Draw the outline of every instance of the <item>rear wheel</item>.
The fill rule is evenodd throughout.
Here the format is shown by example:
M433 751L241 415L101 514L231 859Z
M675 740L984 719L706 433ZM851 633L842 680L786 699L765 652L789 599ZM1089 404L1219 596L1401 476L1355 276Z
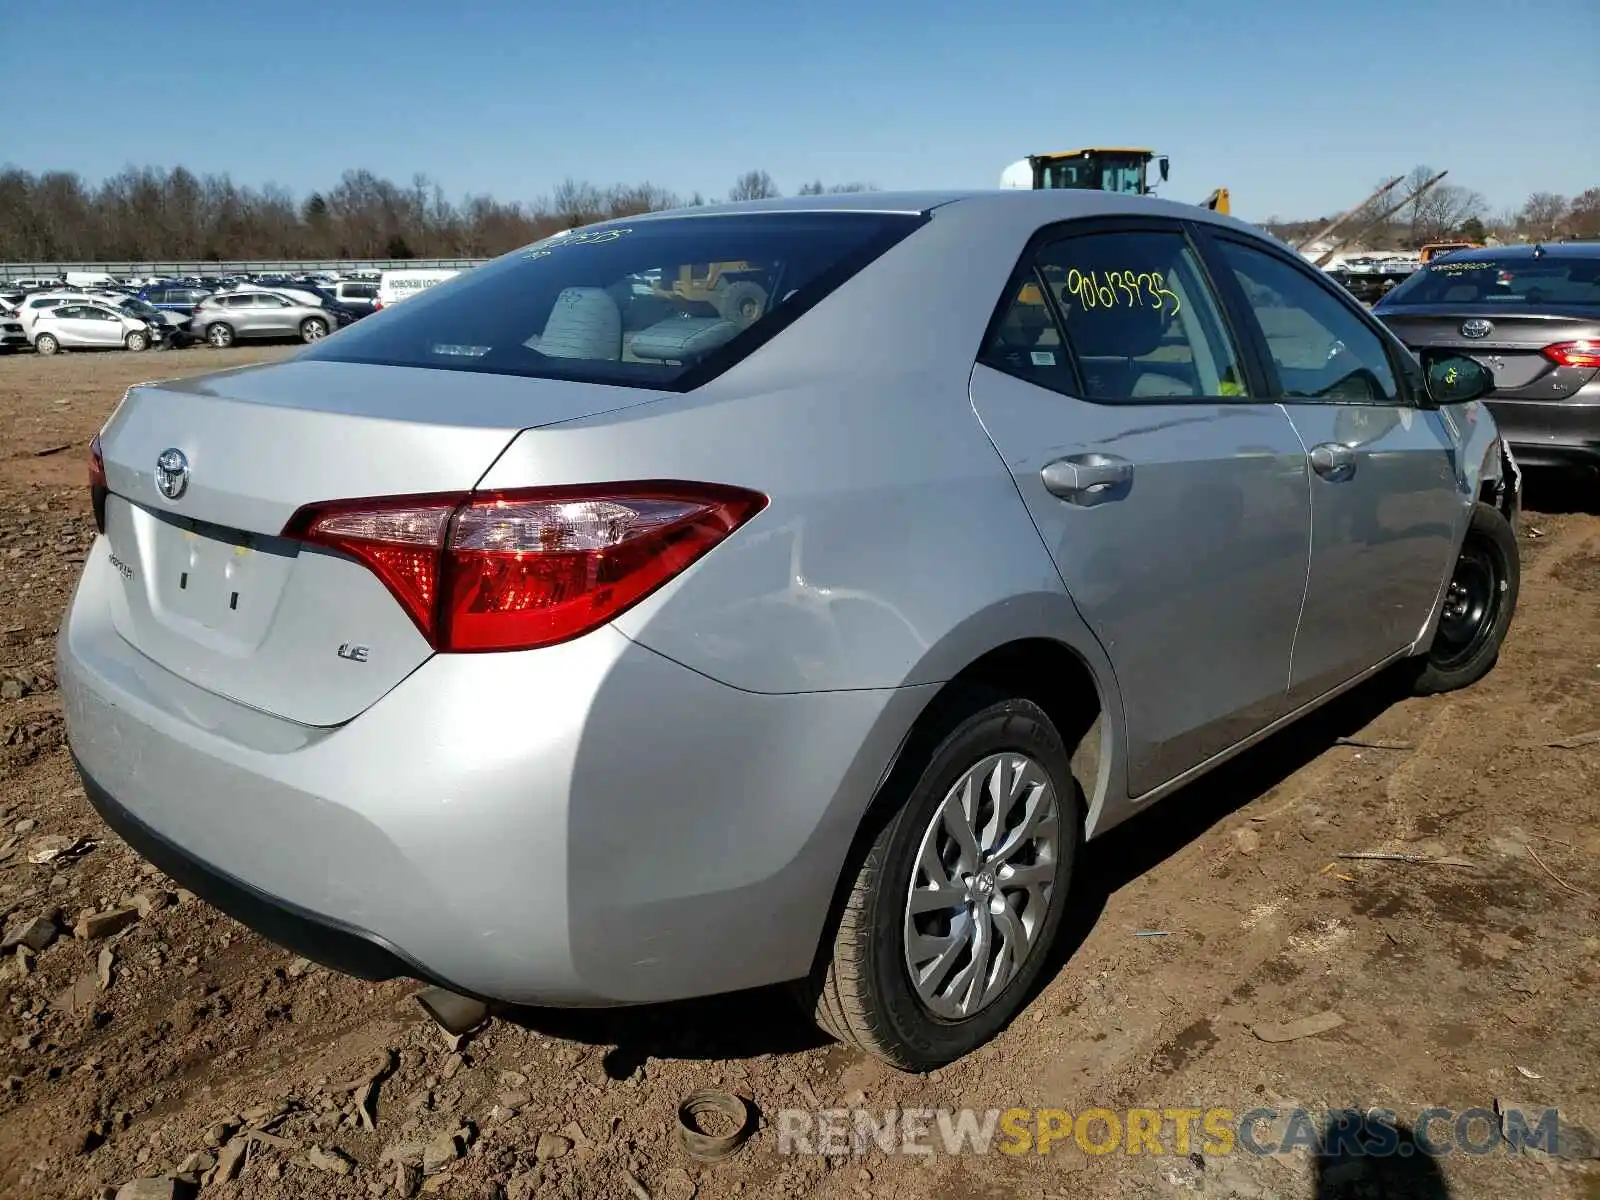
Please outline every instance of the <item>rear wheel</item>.
M1434 640L1426 656L1418 660L1413 688L1419 694L1431 694L1465 688L1484 676L1494 664L1514 614L1520 586L1520 553L1510 522L1494 507L1478 502L1453 570Z
M130 331L125 338L125 347L132 352L142 352L148 349L150 343L148 334L140 331Z
M326 321L317 317L309 317L300 324L300 334L303 342L308 343L319 341L329 333L329 327Z
M224 323L218 322L206 327L206 338L209 344L217 348L225 348L231 346L236 338L232 327Z
M34 348L38 354L49 356L57 353L60 348L59 341L51 334L41 334L35 339Z
M733 280L717 288L715 303L719 313L723 318L742 326L750 326L763 314L768 299L766 290L753 280Z
M904 802L874 839L851 880L833 939L803 995L816 1020L827 1032L901 1070L924 1071L952 1062L995 1036L1024 1004L1045 962L1060 923L1081 830L1082 802L1062 740L1046 714L1029 700L973 694L951 713L944 736L922 753L921 770Z

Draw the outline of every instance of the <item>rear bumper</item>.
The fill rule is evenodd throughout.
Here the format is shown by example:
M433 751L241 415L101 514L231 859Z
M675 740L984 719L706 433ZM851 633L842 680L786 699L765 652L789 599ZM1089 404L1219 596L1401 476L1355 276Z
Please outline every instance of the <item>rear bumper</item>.
M303 727L226 700L158 667L122 641L110 623L105 540L92 551L59 638L59 678L71 747L93 803L130 843L180 881L272 940L358 976L417 975L481 997L526 1004L591 1005L669 1000L773 983L808 972L845 854L866 804L929 688L765 696L728 688L637 645L609 626L564 645L518 654L436 655L359 717L337 728Z
M1504 439L1510 444L1519 464L1528 467L1600 466L1600 389L1591 385L1576 395L1560 401L1512 401L1489 398L1486 402Z
M106 824L137 852L179 884L277 944L338 971L371 981L410 975L425 978L460 992L461 987L430 975L426 967L411 961L379 936L344 925L267 894L198 859L180 845L151 828L123 806L75 760L89 800Z

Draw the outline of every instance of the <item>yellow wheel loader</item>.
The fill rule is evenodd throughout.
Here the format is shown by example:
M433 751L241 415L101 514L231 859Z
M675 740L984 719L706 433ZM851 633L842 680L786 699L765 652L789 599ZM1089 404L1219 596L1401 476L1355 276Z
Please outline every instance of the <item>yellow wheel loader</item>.
M1105 191L1119 194L1150 195L1155 193L1149 178L1152 161L1156 166L1162 183L1168 179L1169 159L1146 148L1118 147L1092 147L1055 153L1033 155L1010 165L1002 175L1001 186L1031 190L1068 188ZM1230 196L1227 188L1218 188L1199 205L1204 208L1230 213Z

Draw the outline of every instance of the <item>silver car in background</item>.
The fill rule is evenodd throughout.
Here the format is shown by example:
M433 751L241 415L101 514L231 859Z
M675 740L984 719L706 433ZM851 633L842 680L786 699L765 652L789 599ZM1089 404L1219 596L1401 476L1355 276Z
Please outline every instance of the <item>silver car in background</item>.
M340 317L321 306L274 292L262 291L238 291L207 296L197 304L187 327L189 335L219 348L229 346L238 340L295 338L307 343L317 342L340 327Z
M946 1064L996 1034L1029 999L1061 920L1081 845L1340 692L1390 667L1423 693L1468 686L1492 666L1518 597L1517 469L1476 397L1491 385L1482 366L1451 354L1416 360L1335 283L1247 225L1195 207L1091 191L806 197L629 218L532 245L418 295L284 361L131 389L91 447L96 539L58 642L70 743L91 800L115 830L172 876L287 947L368 979L410 974L492 1000L573 1006L660 1001L789 981L826 1030L904 1070ZM722 277L737 277L740 305L717 304ZM226 304L200 310L243 337Z
M111 304L84 298L34 310L29 338L38 354L50 356L63 349L101 349L120 348L140 353L161 342L165 334L159 319L149 319Z

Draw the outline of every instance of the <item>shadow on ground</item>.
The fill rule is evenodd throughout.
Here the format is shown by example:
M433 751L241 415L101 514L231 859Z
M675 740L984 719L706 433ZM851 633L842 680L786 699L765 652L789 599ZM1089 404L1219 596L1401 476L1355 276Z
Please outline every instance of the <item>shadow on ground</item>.
M1526 469L1524 473L1523 508L1529 512L1554 514L1577 513L1600 515L1600 470L1575 470L1559 472L1543 469Z
M1089 936L1111 895L1197 838L1219 821L1303 768L1343 737L1362 729L1404 695L1397 678L1386 674L1350 692L1159 803L1157 818L1146 812L1104 835L1082 859L1059 939L1037 987L1045 986ZM507 1009L499 1013L502 1019L554 1037L610 1047L604 1067L611 1078L626 1078L649 1059L746 1059L762 1055L792 1053L828 1044L784 988L771 988L701 1000L606 1010Z
M1321 1151L1314 1159L1314 1200L1448 1200L1450 1192L1435 1159L1420 1147L1412 1130L1403 1123L1385 1124L1357 1110L1339 1110L1329 1113L1322 1132Z

